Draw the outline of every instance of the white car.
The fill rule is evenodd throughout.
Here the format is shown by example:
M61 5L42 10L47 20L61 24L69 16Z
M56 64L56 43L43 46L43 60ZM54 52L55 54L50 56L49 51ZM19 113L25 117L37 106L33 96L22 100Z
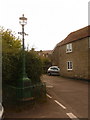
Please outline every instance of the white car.
M53 66L49 67L49 69L47 71L48 75L60 75L60 68L57 66Z
M4 111L4 109L1 103L0 104L0 120L2 119Z

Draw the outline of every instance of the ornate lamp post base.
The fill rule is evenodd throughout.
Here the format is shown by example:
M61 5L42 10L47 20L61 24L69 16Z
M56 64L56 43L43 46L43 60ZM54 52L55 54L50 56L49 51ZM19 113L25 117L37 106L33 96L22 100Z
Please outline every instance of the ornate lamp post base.
M10 102L11 100L10 105L12 101L13 102L16 101L14 102L19 101L27 101L39 98L41 99L42 98L46 98L46 84L41 82L42 83L39 83L32 85L22 87L18 86L7 86L7 92L10 93ZM8 95L7 98L8 100Z

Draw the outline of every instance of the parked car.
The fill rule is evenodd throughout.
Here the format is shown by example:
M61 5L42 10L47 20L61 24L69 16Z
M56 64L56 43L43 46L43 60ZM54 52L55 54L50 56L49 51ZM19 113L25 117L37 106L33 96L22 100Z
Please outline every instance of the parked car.
M49 67L47 71L48 75L60 75L60 68L57 66L52 66L50 67Z
M0 104L0 120L2 120L4 111L4 109L1 103Z

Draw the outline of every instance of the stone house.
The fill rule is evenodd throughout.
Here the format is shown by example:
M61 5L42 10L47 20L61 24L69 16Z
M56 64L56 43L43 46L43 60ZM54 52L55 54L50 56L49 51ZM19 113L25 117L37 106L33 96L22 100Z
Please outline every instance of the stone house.
M58 65L60 68L60 72L61 76L69 77L72 78L89 79L90 79L90 26L86 26L88 27L85 27L69 34L64 40L57 44L52 53L52 64L54 65Z
M53 50L42 50L44 51L41 50L36 52L38 53L38 55L42 57L51 59L52 51Z

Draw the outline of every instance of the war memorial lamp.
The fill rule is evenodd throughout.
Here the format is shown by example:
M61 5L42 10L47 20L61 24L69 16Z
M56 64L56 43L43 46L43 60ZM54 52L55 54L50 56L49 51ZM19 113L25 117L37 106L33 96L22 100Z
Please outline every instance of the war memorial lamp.
M19 86L18 93L18 97L22 100L24 100L31 99L31 90L30 92L31 84L31 80L27 77L25 65L25 48L24 39L24 35L28 35L24 32L24 27L27 23L27 18L24 17L24 13L22 16L22 17L19 18L19 22L22 27L22 32L17 32L22 35L22 71L21 76L18 82L18 88Z
M6 94L11 96L7 96L7 101L9 97L9 101L11 98L11 101L16 101L14 102L18 101L22 102L20 101L26 101L31 100L37 98L46 97L46 84L40 81L41 82L36 82L34 85L33 82L32 83L30 77L29 79L26 73L25 60L25 55L26 51L25 50L24 39L24 35L28 35L24 32L24 27L27 23L27 18L24 17L24 13L22 16L22 17L19 18L19 22L22 27L22 32L18 32L21 36L22 34L22 46L21 53L21 57L20 57L22 62L21 63L21 72L19 72L20 76L18 79L17 81L16 79L17 82L15 86L13 85L11 85L7 86L7 90L6 88L8 94Z

